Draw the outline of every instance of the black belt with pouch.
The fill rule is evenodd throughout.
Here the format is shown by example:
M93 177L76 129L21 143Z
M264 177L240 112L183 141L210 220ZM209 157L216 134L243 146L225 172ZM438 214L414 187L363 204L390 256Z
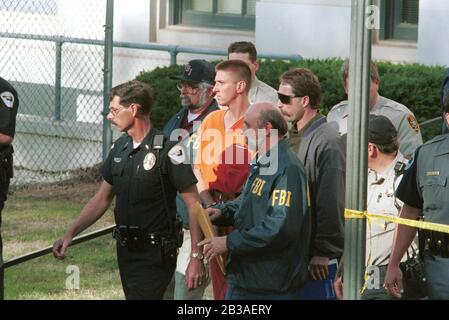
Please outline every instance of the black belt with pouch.
M113 229L113 238L116 239L119 245L126 248L130 251L141 251L151 246L154 246L160 248L163 259L172 258L176 257L178 252L178 242L179 240L167 234L154 232L152 233L143 231L141 227L137 226L120 225Z
M407 253L407 260L400 263L400 268L402 272L403 276L404 296L405 299L421 299L427 296L427 285L426 278L422 256L416 252L412 245L411 247L412 253L411 255L408 248Z
M444 233L435 231L427 230L419 230L419 240L420 252L427 251L431 254L435 256L439 256L445 258L449 258L449 234Z

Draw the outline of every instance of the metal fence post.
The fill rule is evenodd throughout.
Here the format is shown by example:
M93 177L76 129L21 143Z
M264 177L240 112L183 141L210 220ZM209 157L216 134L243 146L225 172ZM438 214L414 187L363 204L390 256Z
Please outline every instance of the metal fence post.
M61 120L61 84L62 62L62 48L63 42L61 41L57 41L55 42L56 50L56 55L55 64L56 62L55 71L55 95L54 108L53 119L56 120Z
M371 0L352 0L350 52L349 77L349 111L347 145L346 200L346 208L366 212L367 160L367 134L369 107L370 68L371 54L371 31L365 24L367 7L371 4ZM363 283L363 277L365 266L366 219L346 219L345 229L344 272L344 300L360 300L360 293Z
M170 50L170 65L172 66L177 64L177 59L178 51L176 47L174 49Z
M112 86L113 58L113 22L114 4L114 0L107 0L106 20L105 27L104 59L104 82L103 95L104 99L103 116L103 151L102 155L104 161L109 153L109 150L112 144L112 137L111 124L106 117L109 112L109 92Z

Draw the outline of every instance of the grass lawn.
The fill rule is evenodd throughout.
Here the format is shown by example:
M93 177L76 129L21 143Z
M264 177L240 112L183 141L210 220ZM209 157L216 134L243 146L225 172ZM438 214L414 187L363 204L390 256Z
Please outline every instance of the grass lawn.
M124 299L117 266L115 250L115 242L109 234L103 237L69 248L66 260L59 261L48 255L12 267L5 270L5 299ZM4 244L4 261L28 253L50 245L63 234L70 224L78 215L84 205L100 186L95 183L79 183L15 191L10 195L3 212L3 221L2 232ZM80 273L80 289L66 290L66 280L70 275L66 272L67 266L78 266ZM110 209L105 216L92 227L87 232L111 225L113 221L113 214Z

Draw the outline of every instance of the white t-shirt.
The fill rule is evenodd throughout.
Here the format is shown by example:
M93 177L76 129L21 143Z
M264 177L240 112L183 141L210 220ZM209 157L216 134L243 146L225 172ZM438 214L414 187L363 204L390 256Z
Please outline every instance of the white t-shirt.
M189 123L193 121L197 118L198 118L200 114L194 113L193 113L189 111L188 114L188 121Z
M137 142L133 141L133 148L136 149L141 145L141 142Z

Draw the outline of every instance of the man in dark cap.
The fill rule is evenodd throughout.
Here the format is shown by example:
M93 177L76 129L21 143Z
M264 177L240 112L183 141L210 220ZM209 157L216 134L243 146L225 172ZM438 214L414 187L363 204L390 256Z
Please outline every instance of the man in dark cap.
M200 122L205 116L211 112L219 109L214 99L213 89L215 82L215 68L213 64L204 60L191 60L186 66L182 75L170 76L171 79L179 81L177 87L180 92L181 106L181 110L168 121L164 128L164 134L169 137L175 129L183 129L187 130L190 136L195 131L193 127L194 122Z
M400 181L407 160L399 151L399 144L397 131L392 123L387 117L380 115L369 115L368 144L368 169L367 206L368 213L397 216L403 203L395 198L394 192ZM394 232L394 224L380 221L368 221L366 230L366 262L367 268L366 273L368 277L365 283L366 287L361 296L361 300L389 300L394 299L382 287L390 255ZM342 299L342 287L337 287L338 296ZM336 281L341 284L341 278Z
M189 156L191 165L193 164L198 146L199 145L197 131L203 119L210 113L220 109L214 99L213 87L215 82L215 68L213 64L204 60L192 60L185 67L183 75L172 76L169 78L180 81L177 85L180 92L181 106L181 110L168 121L164 128L164 135L168 138L175 141L182 141L183 145ZM173 281L166 293L165 298L171 298L172 297L177 300L196 300L202 298L206 287L208 283L205 279L201 279L199 287L193 290L188 290L185 281L185 276L190 259L202 266L202 255L191 255L191 248L188 215L188 211L179 193L176 201L177 209L177 214L182 218L184 227L184 240L183 245L180 249L177 262L177 266L174 278L174 293L173 290Z

